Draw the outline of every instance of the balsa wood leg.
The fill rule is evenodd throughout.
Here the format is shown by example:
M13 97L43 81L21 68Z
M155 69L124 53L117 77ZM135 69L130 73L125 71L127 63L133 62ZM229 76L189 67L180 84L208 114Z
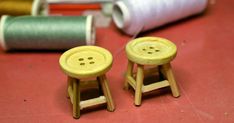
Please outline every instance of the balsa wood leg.
M126 79L124 85L124 89L128 90L129 88L128 79L127 81L128 76L132 76L133 74L133 69L134 63L132 61L128 60L128 63L126 77L125 76Z
M106 75L103 75L99 78L101 78L101 84L104 95L106 97L107 103L107 107L108 111L112 111L111 112L115 110L115 108L112 98L111 93L109 89L108 81L107 80Z
M138 65L137 68L137 75L136 82L135 97L135 105L141 105L142 93L142 88L144 76L144 66L142 65Z
M173 97L174 96L175 97L179 97L180 95L178 88L178 87L174 78L172 70L170 63L166 64L162 66L164 73L167 78L169 82Z
M77 81L73 81L73 117L78 119L80 116L80 88L79 84L80 84L79 80L75 80Z

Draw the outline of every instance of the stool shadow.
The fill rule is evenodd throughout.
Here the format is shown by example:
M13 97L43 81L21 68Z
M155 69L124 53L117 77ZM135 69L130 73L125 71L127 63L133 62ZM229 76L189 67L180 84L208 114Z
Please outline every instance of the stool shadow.
M170 87L166 87L158 89L142 94L144 95L143 98L144 99L152 98L152 97L165 95L169 93L171 93ZM162 76L160 75L151 75L153 76L146 77L144 80L144 85L148 85L156 82L156 83L161 81L166 79Z
M104 94L100 93L100 89L98 87L98 86L94 88L86 88L81 90L81 101L84 101L89 99L96 98L100 96L104 96L102 95ZM106 106L107 106L106 104L102 104L100 105L92 106L84 109L82 110L81 111L82 115L83 114L96 111L102 110L106 110Z
M171 92L169 85L168 87L166 87L154 90L149 92L143 93L142 99L149 99L154 97L158 97L164 95L170 94ZM145 86L148 85L159 82L166 79L163 78L163 77L157 74L153 74L153 75L148 76L144 78L143 83ZM134 95L135 93L134 89L130 86L131 87L130 91L131 90L130 92ZM134 79L136 79L135 77Z
M61 110L62 112L66 112L68 115L72 116L72 104L70 100L71 99L67 97L67 86L66 84L62 84L58 90L57 93L57 97L56 95L55 101L57 105ZM81 93L80 97L81 101L82 101L94 98L101 96L103 95L101 94L98 86L96 87L91 87L93 88L86 87L88 88L81 89ZM102 110L106 110L106 104L102 104L100 105L92 106L81 110L81 114L85 114L91 112Z

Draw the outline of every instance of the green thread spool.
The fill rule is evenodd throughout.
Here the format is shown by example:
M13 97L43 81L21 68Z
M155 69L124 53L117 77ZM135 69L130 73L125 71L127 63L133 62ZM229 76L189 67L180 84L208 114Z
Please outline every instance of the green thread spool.
M15 16L24 15L30 15L34 16L41 15L48 15L48 2L47 4L46 0L1 0L0 3L0 15L11 15Z
M76 46L85 45L93 45L95 38L95 30L93 22L93 16L75 16L71 17L67 16L53 16L49 17L41 16L18 16L20 17L3 16L1 20L0 27L0 43L4 50L10 50L39 50L43 49L50 50L57 50L68 49Z

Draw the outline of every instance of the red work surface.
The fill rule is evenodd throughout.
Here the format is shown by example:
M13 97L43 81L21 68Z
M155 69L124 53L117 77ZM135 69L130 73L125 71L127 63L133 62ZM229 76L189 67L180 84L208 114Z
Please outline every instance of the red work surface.
M211 6L206 14L177 22L161 28L150 31L140 36L158 36L167 38L173 41L178 47L178 54L176 58L172 63L174 74L180 89L181 95L179 98L172 98L170 91L166 91L159 95L152 94L143 98L143 104L139 107L133 106L133 94L129 91L122 90L124 79L123 75L126 69L127 60L124 51L117 55L116 52L125 45L130 38L122 33L112 24L109 28L101 29L97 29L97 45L105 48L111 51L114 56L114 61L112 69L106 74L110 82L110 87L116 107L115 112L109 112L103 108L84 113L83 112L79 120L72 119L72 109L70 101L66 97L66 77L60 69L58 61L62 52L13 52L7 53L0 49L0 123L30 123L34 122L51 123L70 123L75 122L98 123L105 122L120 123L122 122L135 123L145 122L150 123L168 123L172 122L177 123L183 122L188 123L234 123L234 98L233 94L234 86L234 51L234 0L220 0Z

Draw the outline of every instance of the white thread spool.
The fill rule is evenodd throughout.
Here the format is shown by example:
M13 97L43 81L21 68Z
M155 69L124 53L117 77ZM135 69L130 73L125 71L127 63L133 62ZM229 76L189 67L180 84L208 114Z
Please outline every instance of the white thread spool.
M149 30L166 24L170 22L173 22L180 19L185 18L189 16L203 12L207 6L208 0L120 0L115 3L113 13L113 19L117 27L124 31L126 33L130 35L133 35L141 30L141 32Z

